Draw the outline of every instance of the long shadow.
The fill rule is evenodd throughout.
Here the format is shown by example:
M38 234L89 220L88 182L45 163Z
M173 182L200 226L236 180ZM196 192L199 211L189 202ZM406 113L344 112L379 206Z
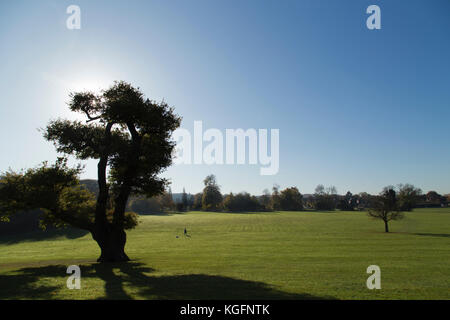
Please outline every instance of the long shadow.
M413 235L426 236L435 237L439 237L450 238L450 234L445 234L429 233L413 233Z
M173 213L165 212L139 212L138 214L141 216L171 216L172 214Z
M81 270L82 291L83 289L83 279L90 278L101 278L104 282L105 296L101 299L133 299L126 291L126 288L131 288L141 297L147 299L172 300L194 300L237 299L241 300L250 299L258 299L279 300L283 299L300 300L337 299L333 297L320 297L302 293L289 293L278 290L262 282L258 282L213 275L197 274L166 276L153 276L149 274L155 271L141 263L132 262L117 264L93 264L80 266ZM24 268L10 274L0 276L0 299L49 299L56 290L66 290L66 266L57 265L31 268ZM59 287L38 284L39 278L58 278Z
M185 211L171 211L169 212L151 212L137 213L141 216L167 216L180 215L188 213Z
M229 215L251 215L255 214L260 215L273 215L278 214L282 211L221 211L215 212L211 211L211 213Z
M17 273L2 275L0 275L0 300L11 299L49 299L52 297L52 293L57 291L60 287L51 285L36 285L41 276L30 267L29 269L22 269Z
M65 237L68 239L74 239L82 237L88 233L88 231L74 228L64 228L60 229L56 229L40 230L29 232L17 233L8 235L4 235L0 234L0 243L5 244L14 244L26 241L35 241L48 240L60 237Z

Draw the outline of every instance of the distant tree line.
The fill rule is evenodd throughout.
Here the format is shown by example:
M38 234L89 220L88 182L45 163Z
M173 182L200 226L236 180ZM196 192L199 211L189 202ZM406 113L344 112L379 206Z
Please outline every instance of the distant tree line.
M386 186L380 194L374 195L364 192L353 194L349 191L343 195L339 195L336 188L332 186L326 187L320 184L316 188L314 194L302 195L297 187L291 187L281 190L279 186L275 184L270 191L266 188L259 197L246 192L222 194L220 188L214 175L209 175L203 180L204 188L202 192L195 194L186 193L184 187L182 193L172 194L170 187L159 195L153 197L137 196L131 196L127 204L127 211L144 215L149 214L157 214L171 212L183 212L192 210L232 212L290 211L314 210L321 211L331 211L335 210L350 211L367 211L370 217L382 220L385 225L385 232L389 230L388 223L392 220L397 220L403 217L402 212L410 211L415 208L448 206L450 202L450 194L441 195L434 191L430 191L424 194L421 190L410 184L401 184L396 187L392 186ZM12 217L10 223L2 223L0 218L0 230L1 234L14 233L20 231L33 231L39 229L39 217L43 214L38 210L28 213L23 212ZM80 180L81 185L95 195L99 193L97 180Z
M307 210L330 211L336 210L349 211L365 211L377 207L384 191L390 189L395 190L396 200L396 208L400 211L410 211L414 208L421 207L433 207L448 206L450 195L443 196L433 191L423 194L421 190L410 184L400 184L396 187L392 186L386 186L380 194L374 195L364 192L353 194L349 191L342 195L338 194L336 187L332 186L326 187L320 184L316 188L314 194L302 195L297 187L291 187L281 190L278 185L274 185L271 192L266 188L260 196L252 195L246 192L223 194L215 176L210 174L203 180L204 188L202 192L192 195L186 193L184 189L182 194L172 195L170 190L157 197L149 198L131 198L128 208L132 211L142 214L148 214L162 212L176 211L180 212L192 210L232 212L283 211L298 211Z

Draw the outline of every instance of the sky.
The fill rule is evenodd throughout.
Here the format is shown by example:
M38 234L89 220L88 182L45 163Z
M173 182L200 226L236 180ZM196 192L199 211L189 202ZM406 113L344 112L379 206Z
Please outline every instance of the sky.
M83 119L67 110L68 94L73 91L106 89L116 80L124 80L141 89L149 99L167 101L183 119L181 127L192 130L194 121L202 121L204 129L279 129L279 172L274 175L260 175L260 165L175 165L161 175L172 180L171 192L201 192L205 175L215 174L223 193L244 191L259 194L277 184L282 188L296 186L303 194L312 193L318 184L334 185L341 194L348 191L378 193L384 186L411 183L425 191L434 190L443 194L450 192L450 0L399 1L357 0L340 1L296 0L270 1L249 0L137 1L61 1L16 1L0 1L0 171L33 167L45 160L54 161L57 155L52 144L44 140L39 129L55 118ZM381 29L369 30L366 25L368 5L377 4L381 10ZM67 7L73 4L81 9L81 29L67 29ZM96 161L86 161L82 178L96 179Z

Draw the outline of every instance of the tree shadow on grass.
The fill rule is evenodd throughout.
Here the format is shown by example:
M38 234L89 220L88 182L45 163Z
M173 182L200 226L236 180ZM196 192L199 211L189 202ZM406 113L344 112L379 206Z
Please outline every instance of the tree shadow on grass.
M61 287L50 285L38 285L41 276L36 273L34 269L41 269L39 268L30 268L26 269L22 269L17 272L6 274L0 274L0 300L11 299L48 299L52 298L52 294L57 291Z
M261 215L274 215L279 214L282 212L280 211L220 211L218 212L212 212L210 213L229 215L254 215L252 214Z
M337 299L333 297L320 297L302 293L289 293L278 290L262 282L244 280L221 276L198 274L159 276L149 275L156 270L136 262L115 264L93 264L80 266L81 270L81 294L83 289L83 279L90 278L102 279L104 283L105 296L100 299L133 299L125 289L131 289L142 298L148 299L171 300L204 300L219 299L223 300L232 299L244 300L246 299L289 300ZM0 276L0 299L47 299L52 298L52 294L58 290L66 290L66 280L68 276L66 272L66 266L59 265L31 268L24 268L10 274ZM43 278L58 278L59 287L42 285L38 282Z
M172 214L172 212L139 212L138 215L143 216L171 216Z
M137 213L141 216L161 216L166 217L176 215L180 215L185 214L189 211L170 211L166 212L143 212Z
M430 233L414 233L412 234L422 236L439 237L450 238L450 234L446 234Z
M88 233L88 231L80 229L72 228L62 228L58 229L39 230L30 232L19 233L8 235L0 235L0 244L14 244L27 241L34 241L49 240L54 239L60 237L64 237L68 239L76 239L82 237Z

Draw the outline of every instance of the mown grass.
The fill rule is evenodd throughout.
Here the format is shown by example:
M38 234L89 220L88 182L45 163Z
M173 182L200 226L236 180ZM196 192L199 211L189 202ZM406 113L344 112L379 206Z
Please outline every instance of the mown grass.
M142 223L134 230L128 233L127 253L134 261L124 264L100 265L95 262L100 250L89 234L77 231L40 233L0 238L0 299L238 299L450 299L450 208L434 209L419 209L407 214L405 219L391 223L391 233L385 234L382 222L372 220L363 212L284 212L239 214L195 212L163 216L141 216ZM66 267L73 264L80 265L82 274L81 290L69 290L66 286ZM381 290L370 290L366 288L367 267L374 264L381 268ZM185 226L191 237L184 237L183 232Z

